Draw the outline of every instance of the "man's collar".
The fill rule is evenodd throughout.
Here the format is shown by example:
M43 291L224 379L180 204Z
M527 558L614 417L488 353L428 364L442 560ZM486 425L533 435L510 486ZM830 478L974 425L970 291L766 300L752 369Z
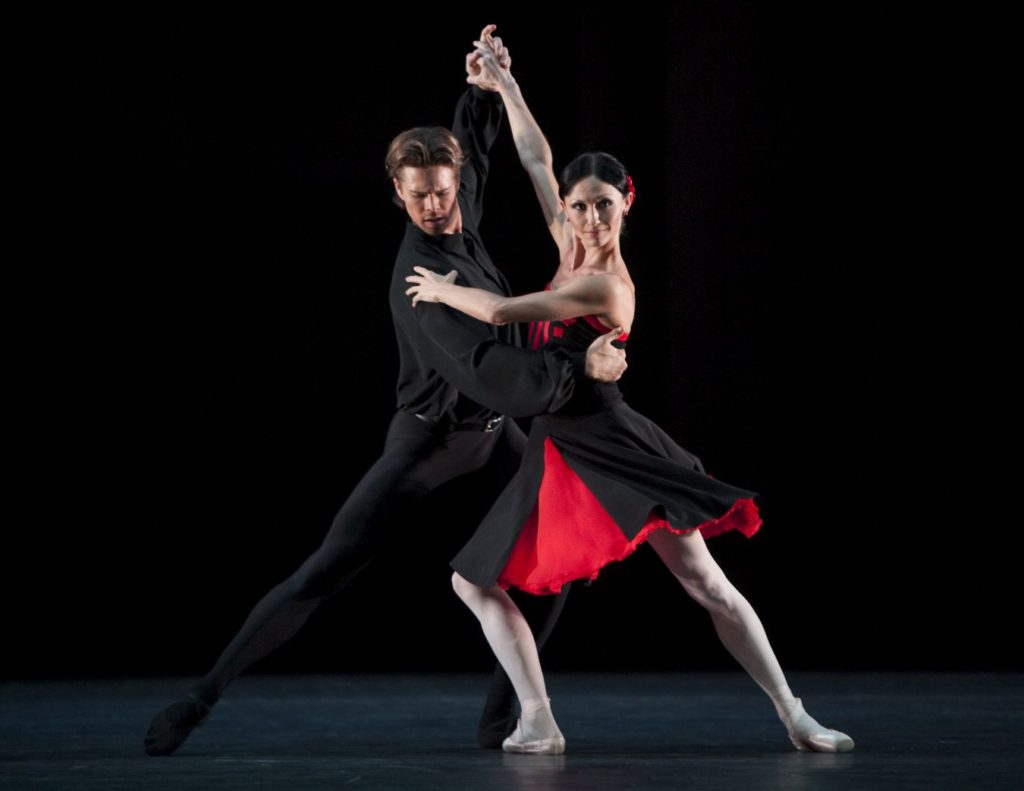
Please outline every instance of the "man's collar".
M414 223L409 221L407 225L407 234L412 234L414 238L424 240L446 252L465 252L465 244L462 232L450 234L432 235L425 232Z

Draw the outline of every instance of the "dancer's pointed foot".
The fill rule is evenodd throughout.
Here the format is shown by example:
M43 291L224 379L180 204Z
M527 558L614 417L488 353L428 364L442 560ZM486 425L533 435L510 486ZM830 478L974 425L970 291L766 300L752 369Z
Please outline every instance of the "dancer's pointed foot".
M565 739L554 720L549 699L545 699L523 703L523 710L515 729L502 745L503 750L510 753L559 755L565 752Z
M791 741L798 750L820 752L846 752L854 749L855 743L851 737L844 733L821 725L805 711L800 698L795 698L795 705L787 711L779 710L779 715L786 727Z
M210 705L195 697L172 704L157 714L151 723L144 740L144 749L147 754L153 756L162 756L171 755L188 737L193 729L204 723L209 715L211 709Z

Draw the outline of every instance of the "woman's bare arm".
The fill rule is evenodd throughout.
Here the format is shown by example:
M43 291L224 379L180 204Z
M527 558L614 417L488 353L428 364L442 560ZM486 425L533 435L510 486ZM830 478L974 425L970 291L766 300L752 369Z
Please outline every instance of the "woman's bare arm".
M491 35L496 26L489 25L483 29L480 40L476 42L475 61L497 89L504 102L520 161L530 178L542 210L546 225L563 255L572 241L571 235L566 235L566 218L553 168L553 157L549 144L531 112L511 71L511 58L500 39Z
M413 285L406 292L412 299L413 307L420 301L440 302L480 320L492 324L566 319L586 315L595 315L610 327L629 327L632 319L633 297L631 290L621 278L612 274L601 274L576 278L557 289L510 297L504 297L485 290L455 285L450 273L445 277L417 265L414 274L405 279Z

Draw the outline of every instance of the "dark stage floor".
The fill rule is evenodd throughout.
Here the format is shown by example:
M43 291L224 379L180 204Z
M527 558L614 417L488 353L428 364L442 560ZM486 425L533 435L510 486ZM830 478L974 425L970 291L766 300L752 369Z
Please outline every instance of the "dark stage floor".
M184 688L181 680L146 680L3 684L0 688L0 788L7 789L320 789L350 787L382 789L668 789L952 789L1020 789L1024 772L1024 676L1015 674L790 674L792 686L819 719L849 732L857 741L856 752L839 755L803 754L792 749L767 700L743 674L551 675L548 688L568 744L567 755L555 757L514 756L475 748L474 729L487 678L447 675L246 677L235 684L210 718L172 758L147 758L142 751L142 736L151 716Z

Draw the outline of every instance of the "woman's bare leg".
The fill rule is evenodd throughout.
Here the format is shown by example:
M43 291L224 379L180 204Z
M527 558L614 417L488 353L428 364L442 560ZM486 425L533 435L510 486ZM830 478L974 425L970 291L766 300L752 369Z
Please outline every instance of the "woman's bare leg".
M505 591L495 587L482 589L455 572L452 587L479 620L485 636L499 662L508 674L520 702L521 714L519 725L503 746L507 752L560 753L564 751L564 740L552 715L534 636L521 612Z
M691 597L705 607L724 646L771 699L794 744L798 749L831 752L853 750L853 740L843 733L823 727L805 712L799 699L793 695L772 649L762 624L750 604L730 582L709 552L702 536L697 531L680 535L663 530L653 533L648 542Z

